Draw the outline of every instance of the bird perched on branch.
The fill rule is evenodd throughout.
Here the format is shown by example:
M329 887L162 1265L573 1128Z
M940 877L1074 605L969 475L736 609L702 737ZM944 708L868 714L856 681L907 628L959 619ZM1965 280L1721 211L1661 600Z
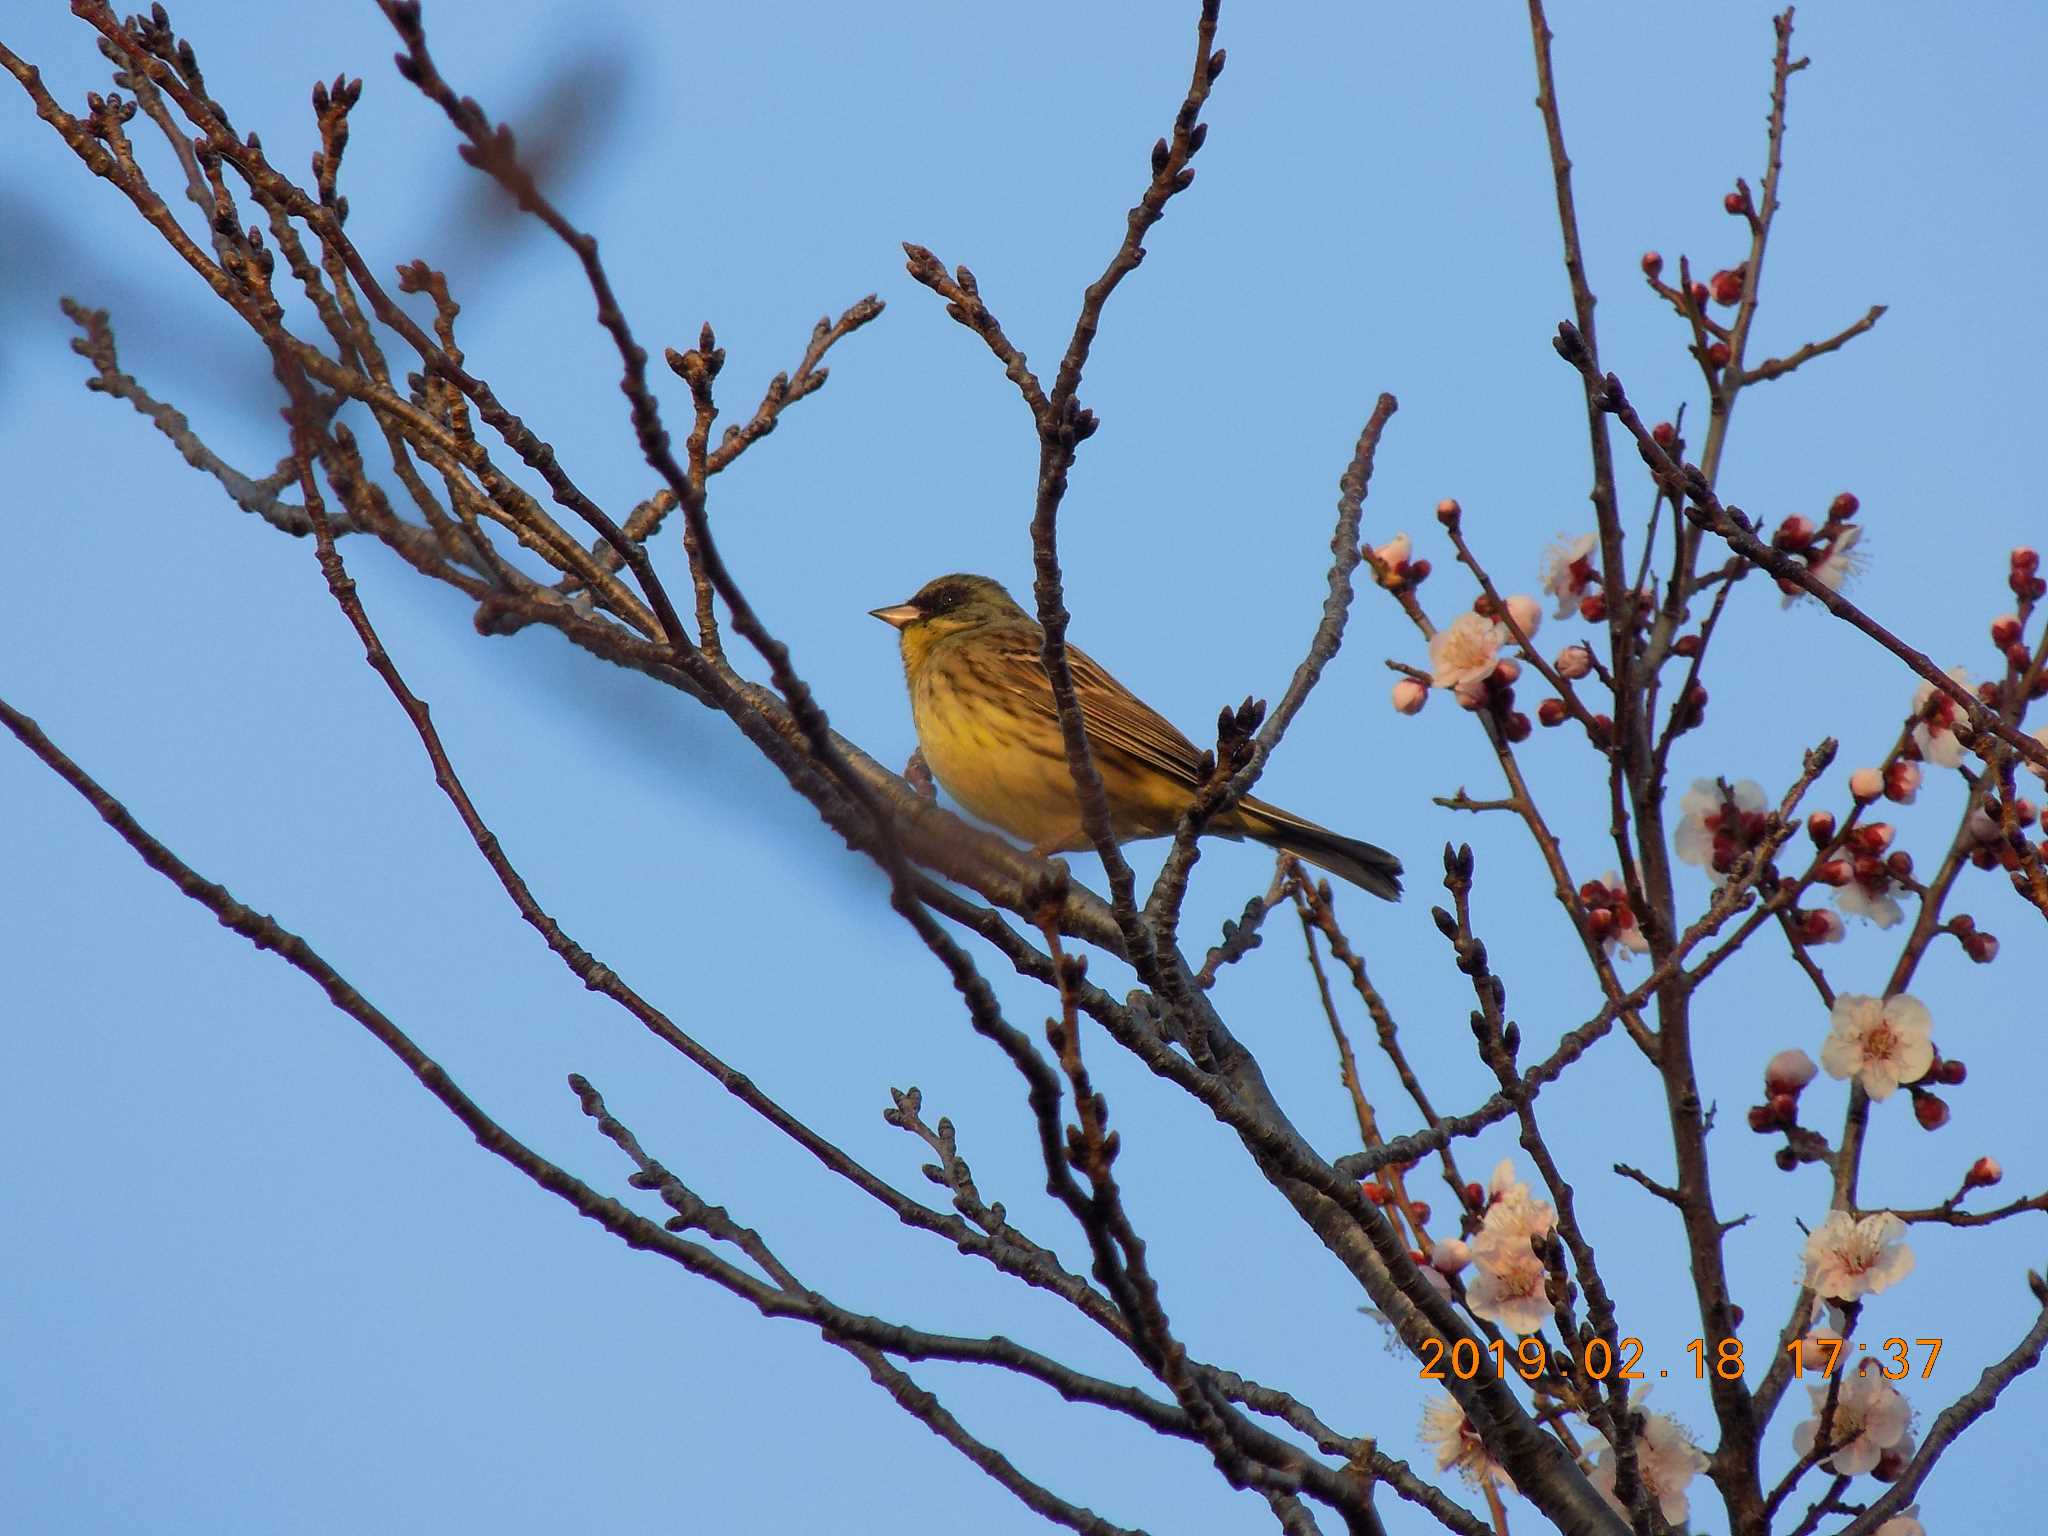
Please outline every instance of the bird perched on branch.
M871 612L898 630L921 756L941 786L973 815L1029 842L1037 855L1089 849L1052 693L1041 659L1043 629L997 582L985 577L958 573L934 579L905 602ZM1204 785L1206 758L1182 733L1076 647L1066 652L1094 761L1103 782L1114 835L1118 842L1169 835ZM1401 863L1380 847L1345 837L1248 796L1209 823L1208 830L1234 840L1246 837L1303 858L1386 900L1399 898Z

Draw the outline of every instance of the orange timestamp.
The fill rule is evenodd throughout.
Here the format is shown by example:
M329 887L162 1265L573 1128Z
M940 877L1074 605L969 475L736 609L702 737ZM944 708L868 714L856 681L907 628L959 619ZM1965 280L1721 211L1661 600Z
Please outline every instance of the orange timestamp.
M1442 1381L1449 1377L1468 1381L1489 1373L1503 1380L1511 1370L1532 1382L1552 1367L1552 1353L1542 1339L1530 1336L1511 1349L1499 1338L1483 1345L1477 1340L1465 1337L1447 1345L1440 1339L1426 1339L1421 1349L1421 1378ZM1650 1374L1640 1367L1645 1348L1638 1337L1624 1336L1615 1348L1599 1337L1585 1341L1577 1364L1592 1379L1646 1380ZM1724 1380L1740 1380L1745 1370L1743 1342L1733 1337L1712 1342L1697 1337L1686 1344L1693 1380L1705 1380L1709 1373ZM1912 1369L1912 1348L1927 1350L1920 1377L1927 1379L1941 1351L1943 1339L1891 1337L1879 1344L1874 1356L1881 1374L1896 1381ZM1826 1378L1836 1372L1851 1352L1847 1343L1839 1339L1801 1338L1786 1345L1795 1376L1815 1372ZM1856 1354L1868 1353L1872 1347L1860 1342L1853 1347ZM1659 1379L1671 1376L1669 1368L1654 1372Z

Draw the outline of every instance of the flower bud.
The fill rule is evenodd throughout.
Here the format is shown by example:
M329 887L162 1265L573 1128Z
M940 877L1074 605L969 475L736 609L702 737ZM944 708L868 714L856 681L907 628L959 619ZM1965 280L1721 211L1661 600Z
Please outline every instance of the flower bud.
M1589 675L1592 669L1592 655L1585 647L1575 645L1566 648L1559 653L1554 662L1555 669L1561 677L1575 681Z
M1696 657L1701 653L1703 642L1699 633L1687 633L1677 637L1672 647L1675 654L1681 658L1690 659Z
M1963 1084L1967 1078L1967 1069L1965 1063L1958 1059L1946 1058L1940 1062L1938 1070L1940 1080L1944 1085L1955 1086Z
M1430 1218L1431 1212L1429 1205L1422 1201L1409 1201L1409 1214L1412 1221L1418 1225L1426 1224Z
M1416 679L1404 676L1398 679L1393 685L1391 702L1396 711L1404 715L1418 714L1426 704L1429 690L1427 686Z
M1527 739L1533 728L1530 718L1526 713L1515 712L1509 715L1501 722L1502 735L1511 743L1518 743Z
M1840 916L1832 910L1825 908L1817 908L1797 913L1798 933L1801 942L1808 945L1839 942L1845 937L1845 927Z
M1923 781L1923 771L1917 763L1897 759L1885 769L1884 793L1886 798L1901 804L1912 804Z
M1456 1274L1469 1264L1471 1257L1469 1245L1460 1239L1444 1238L1436 1241L1432 1246L1429 1262L1431 1267L1444 1274Z
M1589 623L1603 622L1607 615L1607 605L1605 594L1599 591L1589 591L1580 599L1578 611L1582 619Z
M1711 368L1718 369L1726 366L1730 360L1731 353L1727 344L1716 340L1706 349L1706 361Z
M2022 546L2012 549L2010 556L2010 567L2015 572L2031 576L2037 572L2039 565L2039 554L2033 547Z
M1883 777L1875 767L1864 767L1852 772L1849 782L1850 793L1860 803L1867 803L1880 797L1884 787Z
M1433 567L1427 557L1410 561L1405 572L1410 586L1421 584L1431 574Z
M1461 516L1460 504L1454 499L1446 498L1437 504L1436 515L1439 522L1448 528L1457 526Z
M1815 869L1815 878L1817 882L1835 887L1846 886L1854 877L1854 872L1850 864L1838 859L1824 862Z
M1860 508L1860 501L1852 492L1844 491L1836 495L1830 503L1829 512L1829 520L1838 522L1852 519Z
M1774 1097L1780 1095L1796 1096L1816 1075L1817 1067L1811 1056L1801 1048L1790 1048L1777 1053L1765 1064L1764 1079L1767 1093Z
M1710 280L1710 292L1714 301L1724 306L1731 306L1739 302L1742 296L1745 279L1743 269L1717 271Z
M1542 700L1538 706L1536 718L1539 724L1547 728L1555 727L1562 724L1569 716L1569 711L1563 700L1556 697L1549 697Z
M1793 513L1783 520L1773 537L1773 544L1781 549L1802 551L1808 548L1814 540L1817 530L1809 518Z
M1820 810L1812 813L1807 819L1807 829L1809 836L1817 847L1826 845L1833 839L1836 828L1836 819L1830 811Z
M1694 308L1703 312L1709 297L1709 290L1705 283L1695 280L1688 291Z
M1660 253L1654 250L1644 252L1641 258L1641 267L1646 276L1655 279L1661 272L1664 264L1664 260Z
M1651 433L1654 442L1659 446L1668 450L1675 444L1677 435L1674 423L1667 420L1660 421L1653 426Z
M1781 1125L1790 1126L1797 1123L1797 1099L1789 1094L1773 1094L1768 1102L1769 1110Z
M1362 1192L1369 1201L1374 1204L1384 1204L1387 1198L1387 1192L1384 1186L1378 1180L1367 1180L1362 1185Z
M1506 612L1524 638L1533 638L1542 623L1542 609L1536 600L1528 596L1518 594L1509 596L1505 601Z
M1883 852L1892 842L1895 831L1891 823L1873 822L1858 828L1856 834L1857 844L1862 851L1875 854Z
M1790 1146L1781 1146L1774 1154L1774 1162L1779 1169L1786 1172L1792 1172L1800 1165L1797 1155Z
M1520 679L1521 669L1519 662L1510 657L1504 657L1497 662L1491 678L1504 688L1511 688Z
M1724 211L1732 216L1739 216L1748 212L1750 207L1749 199L1741 191L1732 191L1725 195L1723 201Z
M1997 1184L2002 1178L2002 1168L1996 1159L1989 1156L1981 1156L1972 1164L1965 1177L1965 1188L1987 1187Z
M1913 1106L1915 1118L1923 1129L1933 1131L1945 1125L1950 1117L1949 1107L1940 1097L1930 1091L1915 1091L1913 1095Z
M1772 1110L1768 1104L1751 1106L1747 1112L1747 1122L1751 1130L1759 1134L1768 1134L1778 1128L1776 1120Z
M2003 651L2019 641L2022 633L2022 625L2017 615L2009 613L2000 616L1991 623L1990 634L1994 646Z
M1913 859L1909 852L1901 849L1892 851L1885 859L1885 868L1894 880L1905 881L1911 877L1913 869Z

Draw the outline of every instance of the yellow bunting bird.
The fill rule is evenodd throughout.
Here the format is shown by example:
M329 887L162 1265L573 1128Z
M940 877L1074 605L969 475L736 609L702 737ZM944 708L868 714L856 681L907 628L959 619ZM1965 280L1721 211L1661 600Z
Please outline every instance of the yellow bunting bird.
M932 580L907 601L871 613L898 630L920 753L937 782L972 815L1030 843L1037 854L1089 849L1049 682L1041 660L1043 629L997 582L985 577L956 573ZM1202 786L1202 755L1188 738L1076 647L1066 651L1095 764L1103 781L1115 837L1118 842L1169 835ZM1377 846L1342 836L1247 795L1232 811L1212 821L1208 830L1233 839L1246 837L1303 858L1386 900L1399 898L1401 861Z

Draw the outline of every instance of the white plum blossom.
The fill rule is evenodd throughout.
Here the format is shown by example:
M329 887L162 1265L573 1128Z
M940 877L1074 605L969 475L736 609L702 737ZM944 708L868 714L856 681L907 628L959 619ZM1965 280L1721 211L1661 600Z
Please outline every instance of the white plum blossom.
M1956 700L1924 680L1917 688L1913 697L1913 711L1918 720L1913 729L1913 738L1925 760L1939 766L1953 768L1961 766L1964 751L1953 730L1959 711ZM1970 688L1970 677L1962 667L1950 667L1946 676L1966 689Z
M1505 1470L1488 1455L1477 1433L1456 1401L1444 1393L1436 1393L1425 1405L1420 1430L1422 1440L1434 1450L1438 1471L1447 1471L1455 1466L1469 1484L1477 1488L1490 1483L1513 1489L1514 1485Z
M1917 1503L1908 1507L1877 1528L1873 1536L1926 1536L1925 1527L1918 1518L1919 1508Z
M1835 1475L1852 1476L1869 1472L1876 1467L1883 1453L1906 1436L1910 1410L1903 1396L1867 1363L1841 1380L1833 1414L1828 1425L1828 1444L1836 1447L1820 1464ZM1835 1389L1832 1380L1808 1385L1816 1417L1801 1422L1794 1430L1793 1446L1802 1457L1815 1450L1829 1393Z
M1528 1185L1515 1177L1511 1159L1502 1159L1491 1173L1488 1187L1490 1200L1475 1247L1490 1240L1498 1245L1512 1240L1526 1246L1530 1240L1547 1235L1555 1224L1555 1210L1549 1203L1534 1200Z
M1880 1212L1858 1219L1848 1211L1834 1209L1810 1235L1804 1247L1805 1270L1804 1283L1820 1296L1848 1302L1883 1291L1904 1278L1914 1268L1914 1254L1900 1238L1906 1225L1892 1212Z
M1524 1242L1518 1251L1510 1245L1489 1246L1484 1240L1474 1247L1475 1273L1466 1283L1467 1304L1475 1315L1493 1321L1517 1336L1535 1333L1554 1318L1554 1309L1545 1289L1546 1270L1542 1260Z
M1821 1065L1835 1079L1855 1078L1873 1100L1887 1099L1900 1085L1918 1082L1933 1065L1931 1014L1922 1002L1906 993L1881 1000L1869 995L1843 993L1837 996L1830 1013L1830 1032L1821 1052Z
M1560 538L1548 548L1543 558L1541 569L1541 590L1557 598L1556 617L1566 617L1576 610L1592 579L1591 555L1597 540L1592 532L1573 539Z
M1708 1466L1708 1458L1694 1443L1688 1432L1672 1416L1657 1411L1643 1414L1636 1442L1638 1478L1658 1505L1666 1521L1681 1526L1689 1519L1688 1484ZM1589 1479L1619 1513L1629 1514L1614 1493L1617 1469L1611 1445L1601 1436L1593 1436L1594 1462L1588 1470Z
M1484 702L1486 681L1500 663L1500 646L1509 638L1504 625L1469 610L1432 636L1428 645L1433 684L1453 690L1468 708Z
M1555 1223L1555 1211L1549 1203L1535 1200L1526 1184L1515 1178L1511 1162L1503 1159L1494 1170L1488 1185L1492 1200L1482 1220L1480 1232L1470 1245L1470 1256L1477 1273L1467 1280L1467 1301L1473 1312L1521 1335L1536 1332L1552 1317L1553 1309L1545 1290L1546 1269L1530 1245L1533 1239L1548 1235Z
M1717 781L1698 778L1680 799L1681 819L1674 833L1674 849L1680 861L1704 867L1714 885L1726 882L1727 868L1718 866L1717 841L1726 841L1733 850L1745 847L1753 840L1742 823L1752 817L1760 820L1768 805L1763 789L1756 781L1744 779L1730 785L1735 811L1732 819Z
M1375 547L1374 554L1379 563L1390 571L1396 571L1409 560L1412 550L1412 542L1408 533L1403 531L1397 533L1388 543Z
M1839 589L1850 575L1861 569L1863 559L1854 552L1862 536L1861 526L1854 524L1837 525L1826 554L1817 562L1809 562L1809 571L1813 578L1831 591ZM1796 589L1783 595L1782 606L1789 607L1805 595L1803 589Z
M1889 929L1903 918L1903 909L1893 893L1893 883L1887 875L1881 882L1871 884L1857 879L1836 889L1834 900L1841 914L1868 918L1880 929Z

